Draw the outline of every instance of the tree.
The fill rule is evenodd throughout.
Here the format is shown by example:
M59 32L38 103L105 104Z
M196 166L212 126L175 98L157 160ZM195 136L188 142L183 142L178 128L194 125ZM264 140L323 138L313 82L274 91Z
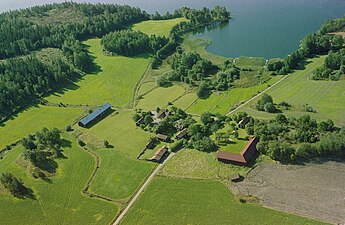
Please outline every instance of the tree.
M14 197L22 198L26 196L27 196L29 190L25 187L23 181L17 178L12 174L7 172L4 173L3 172L0 178L0 181L4 187L12 193Z
M260 99L258 101L256 107L257 110L262 111L270 112L271 113L276 111L276 109L273 103L273 100L271 96L265 93L264 93Z
M153 121L152 117L150 115L146 115L144 118L144 120L145 124L149 124L148 125L152 123Z
M208 112L201 114L201 119L200 119L203 124L206 125L210 124L214 122L213 114L209 112Z
M238 139L239 135L238 131L236 129L233 134L234 136L234 138Z
M209 96L211 93L209 86L209 84L207 82L203 81L200 84L199 89L198 87L197 94L198 98L204 99L208 97L209 97Z
M103 144L105 148L108 148L109 144L109 141L108 140L104 140Z

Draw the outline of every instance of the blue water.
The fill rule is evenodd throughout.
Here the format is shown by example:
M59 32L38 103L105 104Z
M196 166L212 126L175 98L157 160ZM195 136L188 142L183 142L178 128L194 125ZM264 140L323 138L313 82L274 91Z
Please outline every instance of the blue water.
M196 0L93 0L87 1L79 0L75 0L75 2L95 2L125 4L139 7L150 13L157 11L161 13L168 11L172 11L183 6L187 6L195 8L208 7L212 7L215 5L224 5L231 11L233 19L226 25L219 28L202 32L195 35L197 37L208 37L214 42L206 49L210 52L227 57L254 56L258 56L268 58L283 57L287 55L298 48L299 42L305 35L315 32L326 19L340 17L345 14L345 0L216 0L212 1ZM0 11L5 11L13 9L28 7L38 4L45 4L51 2L63 2L63 0L54 1L46 0L16 0L12 1L6 0L0 0Z

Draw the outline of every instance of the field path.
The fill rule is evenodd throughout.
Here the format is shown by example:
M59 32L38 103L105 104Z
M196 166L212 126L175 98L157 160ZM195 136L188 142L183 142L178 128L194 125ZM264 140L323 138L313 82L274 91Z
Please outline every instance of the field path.
M117 225L120 224L121 221L129 210L133 205L139 197L153 179L154 177L164 165L175 153L171 152L169 156L165 159L163 163L159 164L159 165L154 171L148 178L140 188L139 190L131 200L127 206L116 219L113 225Z
M230 111L227 114L226 112L226 116L227 116L235 112L239 109L241 108L253 100L260 96L264 93L268 91L275 86L284 80L291 75L289 74L290 75L286 75L276 82L269 87L262 91L257 95L249 99L234 109Z

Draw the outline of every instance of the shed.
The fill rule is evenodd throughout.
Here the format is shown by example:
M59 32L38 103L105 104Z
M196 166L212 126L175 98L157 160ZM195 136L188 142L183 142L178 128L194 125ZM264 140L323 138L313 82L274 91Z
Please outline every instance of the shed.
M149 159L152 161L159 162L167 152L168 150L168 149L164 144L164 146L157 150L154 155Z
M185 128L179 132L176 136L176 139L180 139L185 137L188 133L188 129L186 128Z
M82 127L90 127L95 123L99 121L108 115L111 111L111 106L109 103L105 103L105 104L96 109L96 110L78 122L78 125Z
M170 141L169 140L169 137L165 135L161 134L157 134L156 137L160 140L166 142Z

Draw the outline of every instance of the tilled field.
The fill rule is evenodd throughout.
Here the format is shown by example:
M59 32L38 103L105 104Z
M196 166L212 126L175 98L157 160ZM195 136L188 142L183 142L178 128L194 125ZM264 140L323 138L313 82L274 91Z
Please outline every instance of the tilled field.
M338 224L345 224L345 163L335 162L327 162L323 163L318 163L308 164L301 166L289 166L277 164L264 164L260 165L250 172L245 180L232 186L233 190L236 194L245 195L249 194L260 198L262 204L267 207L302 215L328 222Z

